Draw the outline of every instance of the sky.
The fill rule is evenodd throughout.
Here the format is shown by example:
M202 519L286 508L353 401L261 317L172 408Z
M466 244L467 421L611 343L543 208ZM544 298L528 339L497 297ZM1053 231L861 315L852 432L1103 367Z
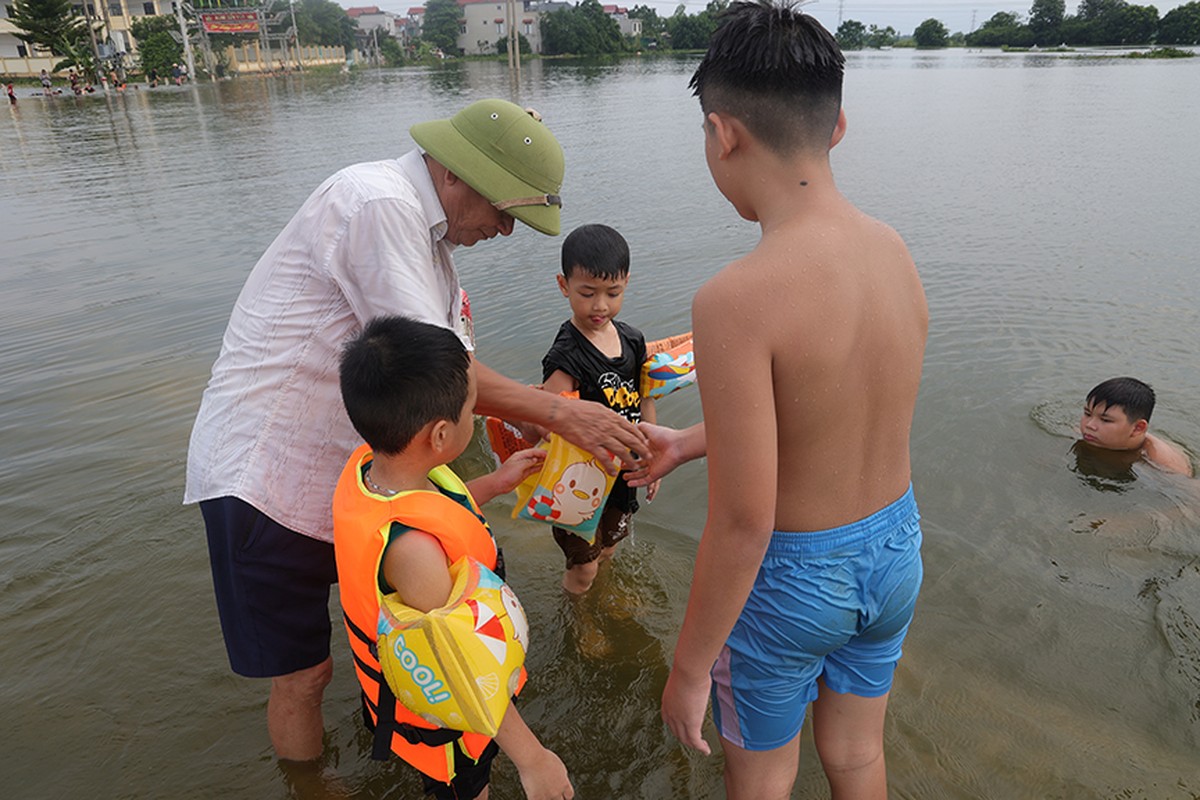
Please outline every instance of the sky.
M836 31L841 20L854 19L866 25L891 26L902 34L910 34L924 19L935 18L942 22L950 32L969 32L998 12L1012 12L1026 18L1034 0L814 0L803 5L805 11L815 17L830 31ZM384 10L404 15L410 7L424 5L422 0L338 0L343 6L364 5L377 5ZM645 5L656 10L660 16L670 16L680 4L679 0L599 0L603 4L616 4L631 8L637 5ZM1161 16L1188 0L1130 0L1132 4L1156 6ZM687 13L694 14L704 9L709 0L686 0ZM1077 0L1066 0L1067 14L1074 14L1078 4Z

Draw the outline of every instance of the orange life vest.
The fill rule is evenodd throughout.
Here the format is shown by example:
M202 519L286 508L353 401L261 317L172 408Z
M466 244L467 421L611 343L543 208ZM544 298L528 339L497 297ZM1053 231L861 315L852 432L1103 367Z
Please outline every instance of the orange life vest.
M355 668L363 692L364 716L376 732L372 758L387 759L389 750L436 781L449 782L454 776L454 746L476 760L491 740L486 736L437 728L396 702L381 673L376 644L381 593L378 587L379 570L392 521L437 537L451 564L467 554L496 572L499 553L487 525L463 482L445 465L434 469L428 476L437 486L467 497L470 509L439 492L430 490L407 491L387 498L369 491L362 481L362 468L373 458L369 446L363 445L350 458L339 480L333 500L334 540L341 600Z

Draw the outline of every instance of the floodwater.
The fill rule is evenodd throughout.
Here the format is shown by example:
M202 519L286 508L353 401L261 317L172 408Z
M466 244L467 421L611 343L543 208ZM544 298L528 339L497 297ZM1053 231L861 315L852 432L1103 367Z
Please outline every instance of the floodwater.
M1197 482L1074 453L1071 430L1088 387L1112 375L1135 374L1158 388L1157 432L1200 454L1200 231L1197 199L1200 62L895 50L850 55L845 102L851 128L833 158L844 193L906 237L927 287L933 321L913 439L914 486L924 516L926 579L892 697L886 736L893 798L1200 798L1200 490ZM0 115L0 642L0 795L7 798L92 797L153 798L418 797L411 771L370 761L345 643L335 628L336 675L326 698L327 753L320 778L282 774L265 735L266 685L229 674L213 602L199 511L180 505L189 430L231 306L250 267L309 192L339 166L406 152L408 126L489 95L513 96L501 65L477 63L257 80L91 97L27 98ZM683 752L659 722L657 706L682 614L706 496L702 462L680 469L637 518L637 533L584 601L569 603L559 592L560 556L545 528L511 521L501 500L491 514L531 622L533 647L523 714L570 768L580 798L721 798L720 760ZM525 64L518 102L540 109L568 152L564 227L603 220L626 233L635 261L624 318L655 338L687 330L693 290L757 238L714 190L703 165L699 108L686 89L694 58ZM541 356L568 310L554 286L558 241L521 228L510 238L459 251L458 262L472 300L483 361L518 379L536 380ZM806 729L796 798L828 796ZM682 427L700 418L695 390L660 402L660 420ZM514 768L500 760L492 797L520 796Z

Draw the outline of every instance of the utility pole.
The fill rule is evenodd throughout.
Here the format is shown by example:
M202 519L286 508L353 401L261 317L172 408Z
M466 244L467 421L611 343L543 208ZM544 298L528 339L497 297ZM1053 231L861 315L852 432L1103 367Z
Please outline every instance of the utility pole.
M112 37L112 28L108 5L108 0L98 0L100 4L105 28L105 34L108 40L108 47L113 48L113 58L116 63L116 72L119 80L124 80L124 70L116 56L115 49Z
M267 27L266 9L266 5L259 5L256 10L256 14L259 22L259 31L260 35L259 40L260 62L263 66L263 72L270 72L272 68L271 63L271 53Z
M182 39L188 72L188 78L189 82L195 81L196 76L194 55L187 29L187 25L184 15L183 0L175 0L174 5Z
M94 61L94 65L96 84L101 86L105 86L98 44L92 17L92 12L89 8L89 4L84 0L83 7L84 14L88 29Z
M840 29L843 19L843 14L844 0L839 0L838 13L838 26Z
M295 59L297 71L303 72L303 67L299 49L298 34L298 29L294 9L294 0L289 0L289 8L291 17L292 31L292 38L291 43L295 50Z
M518 25L516 0L507 0L506 7L506 16L508 24L508 64L511 76L515 85L519 90L520 80L520 58Z

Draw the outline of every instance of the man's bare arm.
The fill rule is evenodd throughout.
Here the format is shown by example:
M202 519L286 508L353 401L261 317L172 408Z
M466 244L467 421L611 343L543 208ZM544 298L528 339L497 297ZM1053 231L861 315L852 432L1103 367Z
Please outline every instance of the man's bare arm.
M702 362L705 376L701 388L708 462L709 486L708 518L700 542L687 609L663 701L662 715L681 743L706 753L710 751L700 734L711 683L709 672L748 598L773 529L776 502L777 430L772 390L772 359L766 335L747 322L748 313L729 303L714 280L697 295L693 310L698 364Z
M501 375L476 360L478 391L475 413L491 415L506 419L527 421L557 433L595 456L600 465L611 465L611 456L616 456L629 468L638 465L632 453L642 456L651 452L647 440L633 425L618 414L598 403L573 401L548 392L533 389Z

